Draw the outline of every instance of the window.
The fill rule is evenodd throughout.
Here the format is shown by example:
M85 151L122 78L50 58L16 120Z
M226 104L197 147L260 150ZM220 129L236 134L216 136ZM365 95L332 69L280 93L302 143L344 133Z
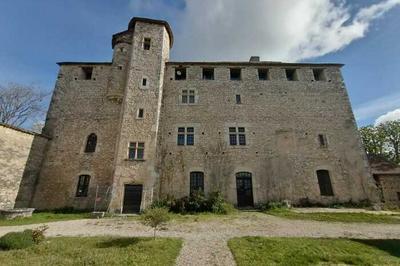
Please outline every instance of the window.
M140 108L138 109L137 118L143 118L144 116L144 109Z
M237 127L239 128L233 127L229 127L229 139L230 145L234 146L237 145L243 146L246 145L246 141L245 128L243 127Z
M268 69L258 69L258 74L259 80L266 80L270 79L268 77Z
M151 39L149 38L144 38L143 47L144 50L150 50L151 43Z
M84 80L91 80L92 78L93 71L93 67L82 67L83 77Z
M204 173L202 172L190 172L190 194L191 194L196 191L204 191Z
M129 150L128 155L130 160L143 160L144 158L144 143L142 142L130 142L129 145Z
M185 139L186 141L186 145L192 146L193 144L194 146L194 128L192 127L186 127L188 128L183 127L179 127L178 130L177 141L177 145L181 146L185 145Z
M241 95L236 95L236 104L241 104Z
M241 69L239 68L231 68L230 71L230 79L233 80L241 80Z
M313 69L313 74L315 82L316 81L321 81L325 80L324 73L324 69Z
M321 148L322 147L327 147L327 145L326 136L322 134L319 134L318 137L319 143Z
M95 152L96 147L97 143L97 135L95 133L91 133L87 138L86 146L85 149L85 153L91 153Z
M148 79L144 78L142 80L142 86L147 86L147 80Z
M90 176L88 175L80 175L78 181L76 193L76 197L87 197L88 193L89 184L90 180Z
M175 68L175 80L186 80L186 68L185 68L179 67L181 68Z
M331 196L335 195L333 193L331 181L329 173L329 171L325 170L317 170L316 172L317 174L318 182L320 190L320 194L323 196Z
M212 68L203 68L203 80L214 80L214 69Z
M293 81L297 80L296 73L296 69L286 69L285 71L287 80L289 81Z
M195 90L182 90L181 102L184 104L194 104L195 102Z

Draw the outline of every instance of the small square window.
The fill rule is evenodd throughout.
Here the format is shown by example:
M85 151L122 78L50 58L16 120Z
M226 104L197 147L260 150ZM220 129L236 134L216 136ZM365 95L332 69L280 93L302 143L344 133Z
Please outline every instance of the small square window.
M175 80L186 80L186 68L175 68Z
M83 77L84 80L91 80L92 78L93 71L93 67L82 67Z
M143 47L144 50L150 50L151 43L151 39L149 38L144 38Z
M241 104L241 95L236 95L236 104Z
M203 79L206 80L214 80L214 69L212 68L203 68Z
M238 132L245 132L245 128L243 127L239 127L238 130Z
M236 132L236 128L234 127L230 127L229 130L229 132L233 132L231 133Z
M230 71L230 79L233 80L241 80L241 69L239 68L231 68Z
M148 79L144 78L142 80L142 86L147 86L147 80Z
M138 116L136 117L140 118L143 118L144 116L144 109L140 108L138 111Z
M268 69L258 69L258 74L259 80L266 80L270 79L268 77Z
M325 80L324 73L324 69L313 69L313 74L315 82L316 81L321 81Z
M297 80L296 73L296 69L286 69L285 71L287 80L289 81L293 81Z

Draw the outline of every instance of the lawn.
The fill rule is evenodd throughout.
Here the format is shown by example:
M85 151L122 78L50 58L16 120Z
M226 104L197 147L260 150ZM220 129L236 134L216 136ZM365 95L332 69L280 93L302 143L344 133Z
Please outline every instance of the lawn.
M56 222L54 221L72 220L90 218L89 213L65 213L43 212L39 212L37 213L33 213L32 217L21 218L17 218L12 220L0 219L0 226L11 226L41 223Z
M240 238L234 238L228 241L228 245L233 254L238 266L245 265L312 265L329 264L372 265L400 265L400 240L377 240L343 239L281 238L249 237L244 237Z
M356 223L358 222L375 223L400 224L400 216L398 215L377 214L363 213L325 213L321 212L313 213L300 213L292 211L288 209L274 209L264 212L268 214L281 217L290 219L307 220L325 221L334 222L351 222Z
M56 238L49 238L44 242L36 246L22 250L0 251L0 265L27 265L28 263L32 266L37 265L174 265L177 257L182 245L182 240L173 238L158 238L154 240L153 238L123 238L101 237L58 237Z

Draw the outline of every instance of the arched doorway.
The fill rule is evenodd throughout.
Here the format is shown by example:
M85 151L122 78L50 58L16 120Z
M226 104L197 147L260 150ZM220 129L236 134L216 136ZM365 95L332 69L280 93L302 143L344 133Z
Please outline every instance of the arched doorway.
M236 177L237 199L237 206L240 207L253 207L254 205L253 197L252 184L252 174L248 172L240 172L236 173Z

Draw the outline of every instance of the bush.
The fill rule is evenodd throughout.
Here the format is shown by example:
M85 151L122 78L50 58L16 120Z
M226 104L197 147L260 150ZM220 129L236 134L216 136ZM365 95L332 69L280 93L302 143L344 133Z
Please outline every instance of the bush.
M26 230L22 232L14 232L8 233L0 238L0 249L7 250L19 249L23 249L34 245L35 243L32 236L32 230Z
M170 220L169 211L167 208L162 208L156 207L158 208L150 208L145 211L141 216L141 222L145 225L151 226L154 230L154 239L156 236L156 231L158 227L164 224Z
M45 231L49 228L47 225L44 225L32 230L32 238L36 245L37 244L38 244L45 240L45 234L44 236Z

